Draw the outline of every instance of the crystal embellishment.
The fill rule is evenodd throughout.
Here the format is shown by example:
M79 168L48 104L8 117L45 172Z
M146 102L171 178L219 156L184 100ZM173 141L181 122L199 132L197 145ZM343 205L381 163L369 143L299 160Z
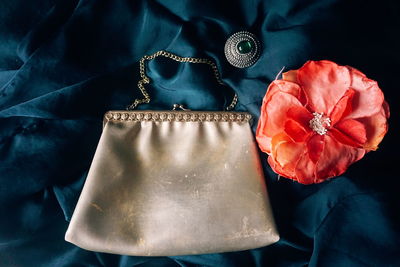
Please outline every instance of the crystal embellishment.
M323 113L314 112L313 114L314 118L309 121L309 125L311 129L315 132L320 135L324 135L326 134L328 130L327 128L331 126L331 122L330 118L326 117L325 117Z
M239 123L249 122L253 117L249 114L241 112L216 112L208 111L204 112L188 111L168 112L146 111L128 111L124 112L116 111L108 111L104 117L104 121L124 121L128 122L135 121L152 121L161 122L165 121L188 122L201 122L205 121L214 122L241 122Z

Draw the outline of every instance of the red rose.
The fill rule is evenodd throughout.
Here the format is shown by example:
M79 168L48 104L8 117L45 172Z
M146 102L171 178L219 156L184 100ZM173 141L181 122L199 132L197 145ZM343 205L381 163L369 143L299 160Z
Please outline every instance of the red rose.
M308 61L300 69L283 73L283 80L276 80L271 83L263 100L256 136L260 149L269 155L268 161L273 170L280 175L297 181L304 184L319 183L331 177L341 175L351 164L360 159L368 152L377 148L387 131L387 119L389 115L389 108L376 81L370 80L361 72L351 67L338 65L331 61L323 60L321 61Z

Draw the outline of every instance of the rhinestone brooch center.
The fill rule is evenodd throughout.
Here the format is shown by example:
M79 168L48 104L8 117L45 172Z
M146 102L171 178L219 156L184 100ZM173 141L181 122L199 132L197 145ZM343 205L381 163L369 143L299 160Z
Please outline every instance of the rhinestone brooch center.
M309 121L309 125L311 129L315 132L320 135L324 135L327 133L328 129L331 125L331 120L322 113L314 112L313 114L314 118Z

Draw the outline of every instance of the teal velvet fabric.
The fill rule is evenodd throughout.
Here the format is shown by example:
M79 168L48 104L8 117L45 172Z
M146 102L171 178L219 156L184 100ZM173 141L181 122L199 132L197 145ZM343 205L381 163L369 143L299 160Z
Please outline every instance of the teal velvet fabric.
M111 1L67 0L9 1L1 0L0 5L0 266L301 266L400 266L400 207L397 184L398 176L398 83L399 42L396 37L399 28L398 11L395 1L295 0L204 1L186 0L119 0ZM278 243L266 247L242 252L189 256L148 258L106 254L86 251L64 241L64 235L86 177L101 131L103 113L112 109L123 109L140 95L137 88L139 58L159 50L167 50L182 56L208 57L216 62L224 82L239 95L238 110L251 112L257 119L262 99L268 86L283 66L294 70L308 60L330 59L340 64L356 67L379 82L391 107L390 131L379 149L351 167L344 176L321 184L306 186L284 179L279 180L266 164L266 156L261 154L265 170L265 177L281 238ZM232 97L232 91L217 84L208 66L175 63L164 59L157 59L149 64L151 104L141 106L142 109L170 109L173 103L180 103L194 110L221 110ZM252 67L239 69L229 65L224 56L224 43L230 35L241 30L250 31L258 37L262 46L261 58Z

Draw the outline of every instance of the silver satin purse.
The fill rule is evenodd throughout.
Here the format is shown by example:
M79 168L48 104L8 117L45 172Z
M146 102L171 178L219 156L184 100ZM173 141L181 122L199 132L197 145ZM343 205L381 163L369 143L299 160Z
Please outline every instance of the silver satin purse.
M150 97L143 85L151 81L145 74L145 61L161 56L181 62L204 63L211 66L218 81L222 84L215 63L207 59L180 57L165 51L160 51L150 56L144 56L140 62L140 72L142 79L138 84L144 98L137 100L130 106L128 111L110 111L105 114L103 131L84 186L65 236L66 240L82 248L93 251L127 255L148 256L167 256L227 252L258 248L278 241L279 237L272 214L258 152L250 126L251 114L243 112L231 112L237 101L236 93L231 104L222 112L181 110L163 111L146 111L132 110L142 103L150 103ZM174 109L183 107L175 104Z

